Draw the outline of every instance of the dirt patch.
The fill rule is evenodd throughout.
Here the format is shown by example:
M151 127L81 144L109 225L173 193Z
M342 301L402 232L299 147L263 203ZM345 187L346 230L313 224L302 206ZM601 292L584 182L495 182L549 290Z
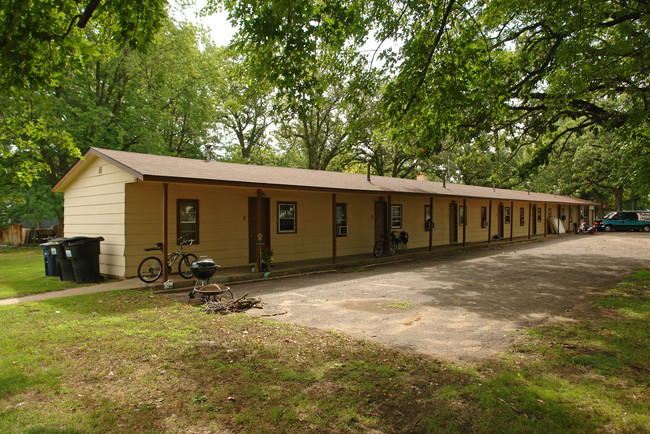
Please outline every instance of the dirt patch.
M428 355L455 362L476 362L492 357L513 343L515 332L550 322L571 320L591 308L588 301L624 278L632 271L649 265L650 235L642 233L603 233L592 236L573 235L515 246L503 244L487 249L479 249L456 253L444 259L430 258L386 266L363 272L326 274L231 286L236 295L245 293L261 298L266 305L262 311L250 311L251 315L282 313L272 319L342 332L357 337L371 339L389 347Z

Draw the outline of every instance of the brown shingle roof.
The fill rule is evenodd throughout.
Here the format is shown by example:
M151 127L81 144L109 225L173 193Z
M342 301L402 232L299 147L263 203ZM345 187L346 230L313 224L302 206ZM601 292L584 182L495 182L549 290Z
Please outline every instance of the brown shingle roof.
M372 175L368 182L365 174L357 174L279 167L249 165L135 153L98 148L90 148L86 155L94 155L113 163L142 180L149 181L183 182L205 184L236 185L245 185L261 188L306 189L340 192L355 192L385 194L410 194L522 201L562 203L580 205L593 205L595 203L571 197L513 190L447 183L445 188L438 182L413 180ZM52 188L56 191L65 190L58 187L76 170L78 163Z

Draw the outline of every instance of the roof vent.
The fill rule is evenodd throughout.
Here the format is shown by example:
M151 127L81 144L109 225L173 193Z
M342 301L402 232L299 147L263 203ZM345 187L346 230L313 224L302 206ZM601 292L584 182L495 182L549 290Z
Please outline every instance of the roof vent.
M209 162L211 161L212 152L211 149L212 149L212 145L206 145L206 161Z
M370 157L367 157L367 181L369 182L371 181L370 174L371 165L370 164Z

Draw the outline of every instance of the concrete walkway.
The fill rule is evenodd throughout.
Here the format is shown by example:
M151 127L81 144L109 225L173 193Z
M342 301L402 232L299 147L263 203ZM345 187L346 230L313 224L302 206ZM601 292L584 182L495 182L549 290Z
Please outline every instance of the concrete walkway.
M14 298L0 299L0 306L22 303L47 300L55 298L67 297L81 295L103 292L146 287L147 285L136 278L131 279L119 280L95 285L71 288L59 291L55 291Z
M469 250L513 244L506 240L496 242L468 244L465 248L461 245L439 246L430 251L426 248L399 252L395 256L375 258L371 253L338 257L335 265L330 258L273 264L271 271L267 277L262 273L253 272L248 266L242 267L222 268L218 269L212 280L217 282L240 283L254 282L278 278L315 273L331 272L338 269L372 267L384 264L390 264L427 257L436 258L445 258ZM58 298L112 291L132 289L152 288L158 292L170 293L186 291L194 287L195 279L184 279L175 273L169 277L174 282L172 289L164 290L162 279L152 284L147 284L136 278L112 281L105 283L49 292L14 298L0 299L0 306L53 299ZM514 240L514 242L528 242L528 239Z

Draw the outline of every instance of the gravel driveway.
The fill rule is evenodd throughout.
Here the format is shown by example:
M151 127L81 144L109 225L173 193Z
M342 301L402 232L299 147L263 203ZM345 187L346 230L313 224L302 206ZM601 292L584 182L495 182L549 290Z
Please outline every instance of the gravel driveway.
M595 235L574 235L515 245L506 244L456 253L446 259L430 258L358 271L313 275L233 286L236 295L260 296L265 304L264 310L251 310L250 315L277 315L270 319L341 332L360 338L369 339L399 350L427 354L443 360L458 362L475 362L488 358L505 349L514 339L513 332L553 321L561 320L578 305L615 284L635 269L650 267L650 235L643 233L599 233Z

